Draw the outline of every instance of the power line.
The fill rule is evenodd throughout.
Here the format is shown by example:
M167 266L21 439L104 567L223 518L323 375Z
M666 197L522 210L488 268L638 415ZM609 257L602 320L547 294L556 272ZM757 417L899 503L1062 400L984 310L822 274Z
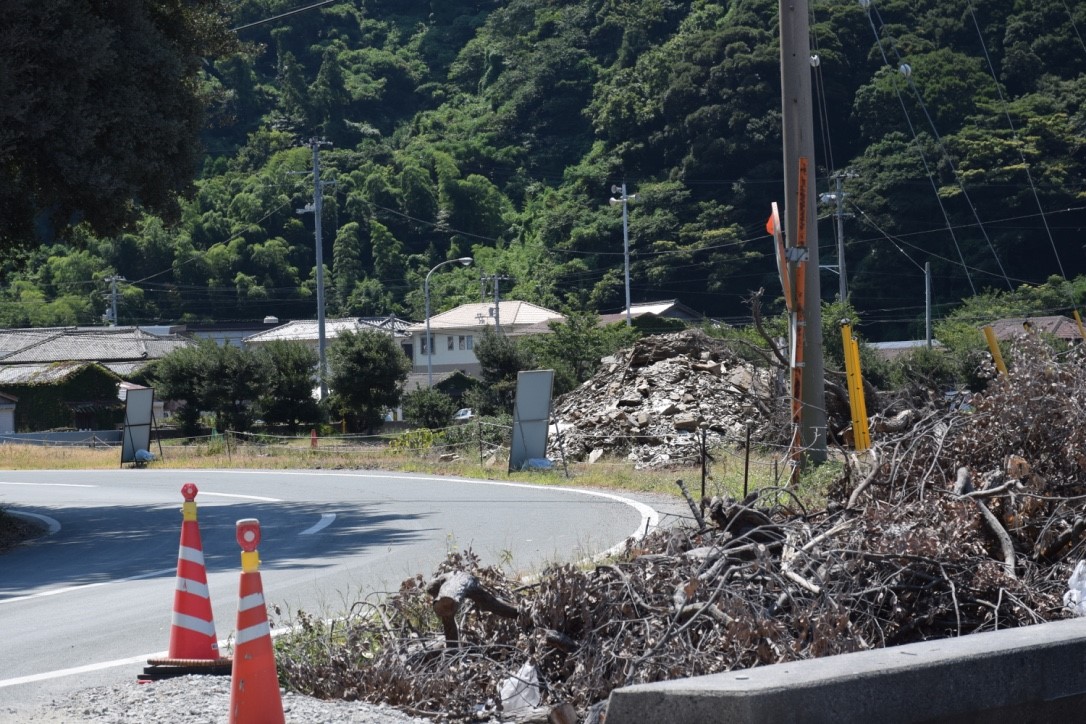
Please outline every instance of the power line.
M1006 101L1003 94L978 21L973 6L972 0L967 0L967 4L989 71L991 75L1013 138L1036 204L1041 214L1041 218L1046 234L1054 253L1061 276L1066 280L1066 274L1052 234L1047 222L1032 175L1029 164L1026 159Z
M289 11L281 14L232 28L231 31L235 32L270 22L306 11L312 9L335 2L337 0L322 0L320 2L307 6Z
M897 85L896 79L892 85L901 106L909 129L935 196L937 203L944 218L964 271L973 294L976 294L976 289L957 238L953 231L949 216L943 204L931 170L915 129L913 125L906 106ZM869 7L871 0L861 0L861 4L867 11L867 17L885 66L891 67Z

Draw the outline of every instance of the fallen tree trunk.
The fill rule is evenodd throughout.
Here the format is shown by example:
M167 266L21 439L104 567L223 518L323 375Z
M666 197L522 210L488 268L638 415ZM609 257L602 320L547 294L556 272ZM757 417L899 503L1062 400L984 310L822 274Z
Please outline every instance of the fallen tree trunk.
M471 574L461 571L442 573L430 582L426 590L433 598L433 609L442 622L447 646L451 648L458 645L459 637L455 616L465 598L470 600L480 609L508 618L515 618L520 614L516 606L500 598L487 589Z

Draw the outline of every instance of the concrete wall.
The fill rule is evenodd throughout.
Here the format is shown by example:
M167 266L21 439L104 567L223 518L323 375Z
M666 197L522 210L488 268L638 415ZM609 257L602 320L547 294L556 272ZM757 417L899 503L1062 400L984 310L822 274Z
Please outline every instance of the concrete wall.
M1069 724L1086 720L1086 619L1075 619L1026 627L719 674L622 688L611 692L606 724L703 724L852 722L886 724L922 722L981 723L996 722Z

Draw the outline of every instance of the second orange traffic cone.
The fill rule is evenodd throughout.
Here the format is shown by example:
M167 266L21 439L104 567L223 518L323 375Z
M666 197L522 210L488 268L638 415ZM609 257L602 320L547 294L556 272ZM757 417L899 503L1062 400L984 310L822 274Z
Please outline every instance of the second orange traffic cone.
M177 567L177 579L168 656L172 659L207 660L219 660L219 654L208 586L195 500L198 490L194 483L186 483L181 490L184 499L181 537Z
M260 525L257 519L237 520L237 539L243 551L241 555L242 571L240 580L236 638L233 660L229 724L284 724L285 720L279 686L274 654L259 570L259 556L257 550L260 540Z

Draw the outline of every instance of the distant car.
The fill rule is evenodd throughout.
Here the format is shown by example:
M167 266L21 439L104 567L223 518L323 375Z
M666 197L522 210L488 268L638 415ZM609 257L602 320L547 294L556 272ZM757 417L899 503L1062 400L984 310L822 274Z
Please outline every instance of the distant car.
M457 423L461 423L469 421L475 416L472 408L460 408L453 416L453 421Z

